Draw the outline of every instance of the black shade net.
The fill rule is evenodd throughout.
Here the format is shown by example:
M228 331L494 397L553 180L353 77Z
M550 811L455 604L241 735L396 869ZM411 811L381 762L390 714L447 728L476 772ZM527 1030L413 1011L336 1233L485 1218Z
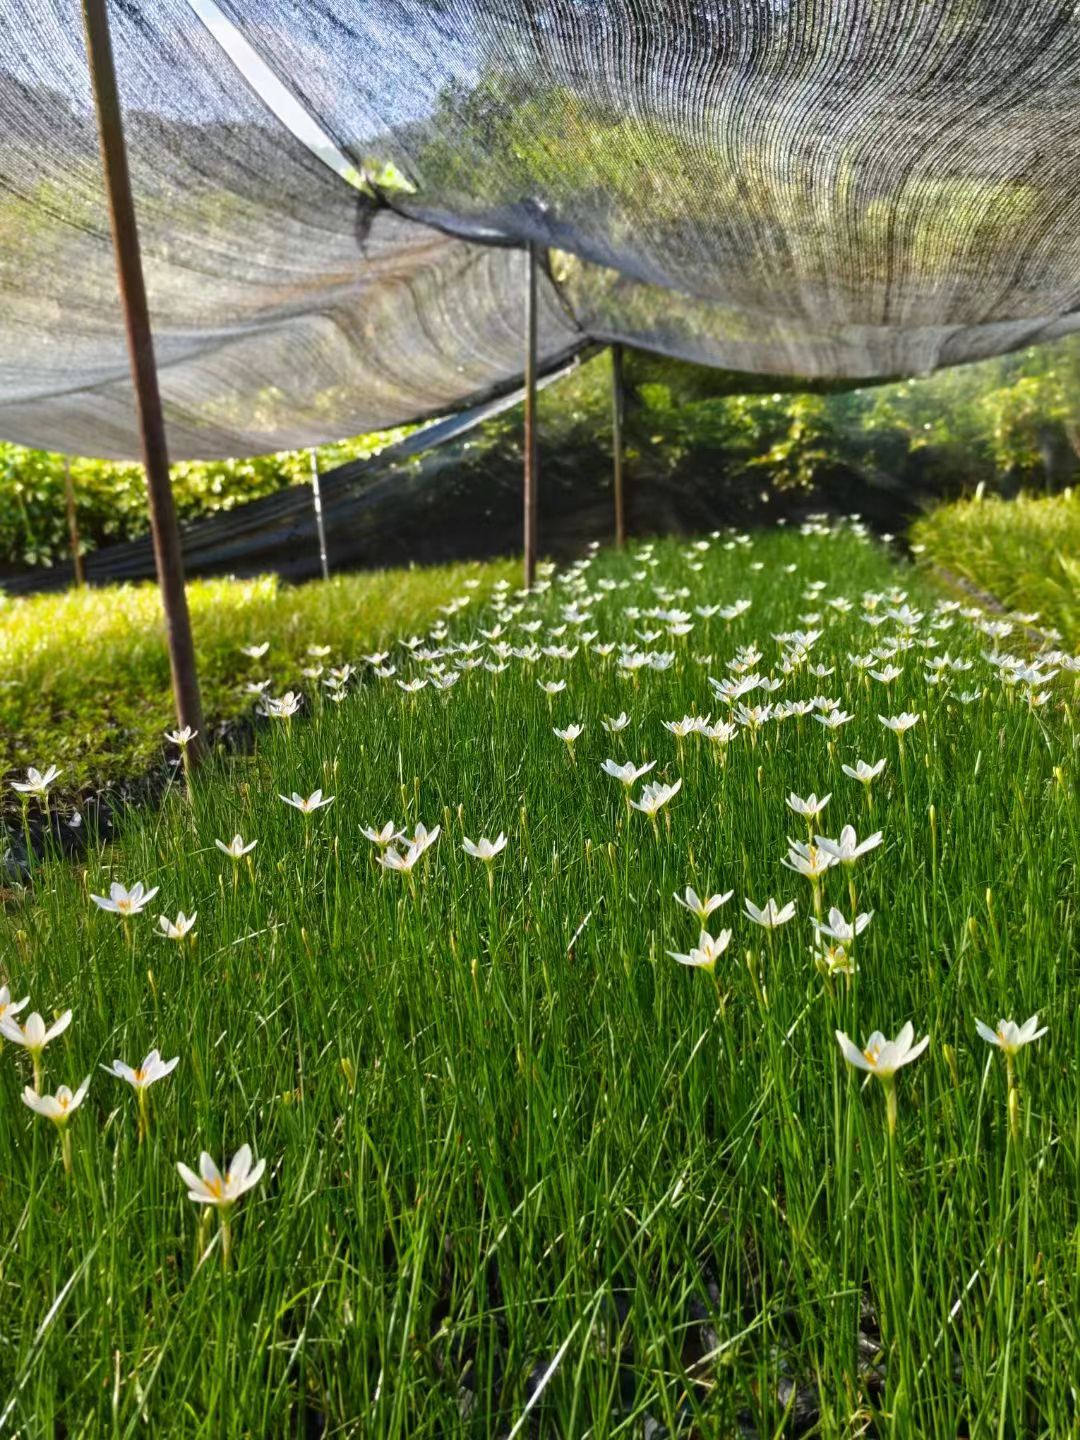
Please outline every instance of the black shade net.
M539 363L552 369L589 339L616 340L734 371L821 377L875 377L923 372L1063 335L1080 320L1080 23L1073 0L303 0L111 0L110 13L171 449L175 457L209 458L295 447L453 411L512 389L522 374L523 243L542 246ZM0 435L52 449L125 458L138 452L78 0L0 0ZM240 58L239 36L364 181L358 190L283 121Z

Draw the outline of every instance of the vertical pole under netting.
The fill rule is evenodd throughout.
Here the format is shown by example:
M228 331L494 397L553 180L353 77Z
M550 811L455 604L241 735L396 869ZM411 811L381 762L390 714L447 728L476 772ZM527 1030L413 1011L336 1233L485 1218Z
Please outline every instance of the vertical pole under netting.
M526 275L526 336L524 382L525 391L524 404L523 546L524 552L524 582L527 589L534 584L536 571L538 528L538 456L536 420L537 323L537 261L536 246L529 242L525 253Z
M310 450L310 456L314 513L316 523L321 571L323 580L329 580L328 554L321 498L320 477L317 451L313 446Z
M625 408L625 400L623 366L623 346L617 343L611 346L613 439L613 480L615 543L618 548L623 548L626 540L623 454L623 427Z
M181 546L170 479L167 447L119 98L105 0L82 0L87 52L97 117L121 303L124 315L144 467L146 472L153 551L163 604L176 713L180 726L202 731L201 702L184 578ZM188 751L193 760L202 744L197 740Z
M78 526L74 488L72 479L70 457L64 456L64 479L66 507L70 546L73 562L75 587L82 588L85 584L85 572Z

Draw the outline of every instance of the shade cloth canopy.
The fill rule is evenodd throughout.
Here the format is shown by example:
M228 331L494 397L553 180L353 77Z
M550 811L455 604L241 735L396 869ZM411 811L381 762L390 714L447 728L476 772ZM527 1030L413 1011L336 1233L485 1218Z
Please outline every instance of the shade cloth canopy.
M731 370L811 377L892 377L983 357L1080 329L1080 21L1074 0L421 0L111 0L110 15L171 454L204 459L294 447L452 411L510 391L521 380L524 319L523 244L542 247L538 355L548 371L592 340L617 340ZM78 0L0 0L0 436L37 446L116 458L139 452ZM326 154L302 138L243 59L249 49L326 141Z

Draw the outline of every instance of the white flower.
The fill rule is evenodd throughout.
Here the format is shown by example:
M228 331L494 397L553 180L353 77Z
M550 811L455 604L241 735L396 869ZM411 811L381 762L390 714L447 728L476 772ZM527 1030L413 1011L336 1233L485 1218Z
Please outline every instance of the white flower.
M682 896L675 892L674 897L678 903L692 913L703 923L716 910L728 902L733 897L734 891L729 891L723 894L715 894L704 899L700 898L692 887L687 886Z
M41 1116L60 1126L64 1125L83 1101L88 1091L91 1077L87 1076L74 1094L67 1085L60 1086L54 1096L39 1094L30 1086L25 1087L22 1096L24 1104Z
M190 916L186 916L183 911L179 911L175 921L170 920L166 915L159 915L159 924L164 937L176 941L182 941L192 929L197 919L197 912L193 912Z
M538 686L550 697L565 690L567 681L563 680L557 681L537 681Z
M808 798L803 799L794 793L790 792L786 803L794 812L806 818L817 818L827 805L831 797L831 793L819 798L813 791Z
M663 806L668 803L681 788L682 780L678 779L673 785L667 785L656 783L646 784L643 789L640 801L630 800L630 805L653 818Z
M396 682L403 691L409 694L416 694L426 686L428 682L424 677L416 677L407 681L396 680Z
M903 1027L896 1038L889 1042L880 1031L873 1032L862 1050L842 1031L836 1030L836 1037L846 1061L854 1067L884 1080L891 1079L897 1070L917 1059L929 1045L929 1035L913 1045L914 1027L909 1021Z
M379 862L384 868L400 873L409 873L428 848L436 841L441 830L441 826L437 826L429 833L422 824L418 824L416 830L414 839L410 842L404 856L395 848L387 848L377 857ZM401 836L401 840L407 840L408 836Z
M630 722L629 716L625 712L621 712L617 717L611 717L605 716L602 721L603 726L609 733L613 734L618 733L629 726Z
M606 759L601 766L602 770L629 788L643 775L655 768L656 762L649 762L639 767L630 762L620 766L613 759Z
M918 714L909 712L903 712L895 717L886 717L879 714L879 721L886 727L898 735L902 735L916 724L920 718Z
M775 929L794 918L796 910L796 901L789 902L781 908L777 906L776 902L771 896L760 910L750 899L744 898L745 909L750 919L767 930Z
M29 1004L29 996L19 1001L12 1001L9 987L6 984L0 987L0 1025L6 1016L13 1019Z
M700 935L697 947L692 948L688 954L676 952L667 953L681 964L704 969L712 973L717 961L729 946L732 936L732 931L726 928L715 938L703 930Z
M246 844L240 834L236 834L230 842L226 843L216 839L214 843L220 851L236 861L254 849L258 841L254 840Z
M264 642L241 647L241 653L252 659L257 659L261 658L268 652L269 646L269 642Z
M857 967L842 944L830 944L812 952L814 963L819 972L829 977L839 974L855 975Z
M475 843L467 837L463 838L462 847L469 855L489 864L507 845L507 837L501 831L494 842L483 836Z
M266 717L287 720L296 714L300 708L303 697L289 690L284 696L278 699L268 697L263 701L262 712Z
M236 1153L223 1175L207 1152L200 1155L199 1176L181 1162L176 1163L181 1178L188 1187L188 1198L199 1204L228 1208L258 1183L265 1169L265 1160L260 1160L253 1166L250 1146L245 1144Z
M397 839L402 838L397 830L395 822L388 822L378 831L371 827L361 827L361 834L380 849L384 848Z
M167 1062L162 1060L159 1052L156 1048L151 1050L138 1067L132 1068L119 1059L115 1060L111 1066L100 1066L108 1074L125 1081L137 1091L142 1092L151 1085L171 1074L179 1062L179 1056Z
M554 728L554 734L568 745L572 746L575 741L583 732L584 726L576 723L573 723L564 729Z
M43 797L47 794L48 789L62 772L56 765L50 765L43 774L34 767L28 767L26 782L12 782L12 788L18 793Z
M1019 1026L1011 1020L1000 1019L996 1031L991 1029L977 1018L975 1022L977 1032L984 1041L999 1048L1010 1058L1016 1055L1022 1047L1035 1041L1047 1033L1049 1027L1038 1028L1038 1013Z
M867 912L856 915L854 922L850 924L836 907L830 907L827 924L815 918L810 919L812 924L819 934L843 944L848 944L864 931L871 921L873 912Z
M834 857L837 862L843 864L850 864L863 855L878 847L882 842L882 831L875 832L860 843L857 839L855 829L850 825L845 825L838 840L834 840L819 835L815 837L817 845L826 853Z
M816 713L812 717L828 729L837 729L850 721L855 717L841 709L837 709L824 714Z
M200 733L186 724L183 728L165 732L165 738L172 743L184 748Z
M881 774L886 764L885 758L870 765L860 759L854 768L846 764L842 764L841 768L845 775L862 783L868 785Z
M662 721L663 726L678 739L682 739L698 730L701 726L702 722L700 717L684 716L682 719L670 722Z
M90 897L99 908L126 918L140 913L149 902L158 892L159 887L152 887L147 891L141 882L137 882L130 890L118 882L111 882L109 897L104 897L94 894Z
M39 1012L32 1012L24 1024L20 1024L18 1020L10 1013L0 1018L0 1033L9 1041L24 1048L33 1056L38 1056L51 1041L59 1037L71 1024L72 1012L69 1008L48 1028Z
M332 796L324 797L321 788L315 790L310 796L305 799L296 792L292 793L291 797L279 794L279 798L285 803L306 815L332 804L336 797Z
M833 856L827 854L814 845L794 841L789 838L789 854L780 861L785 866L811 880L816 880L837 862Z
M408 841L410 848L417 850L419 855L436 842L441 832L441 825L437 825L430 831L421 823L417 823L413 837L410 841L408 836L403 834L402 839Z

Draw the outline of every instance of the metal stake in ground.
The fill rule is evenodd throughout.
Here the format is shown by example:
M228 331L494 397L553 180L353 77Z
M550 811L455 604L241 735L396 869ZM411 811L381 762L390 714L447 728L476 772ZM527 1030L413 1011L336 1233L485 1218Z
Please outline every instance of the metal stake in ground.
M526 277L526 319L524 423L523 536L525 587L531 587L535 580L538 530L538 453L535 417L537 356L537 258L535 245L530 242L525 251Z
M323 580L329 580L328 554L321 498L320 477L317 451L313 446L310 450L313 502L318 541L321 570Z
M184 580L181 546L170 480L168 456L142 266L105 0L83 0L86 45L96 108L121 302L124 315L148 494L151 531L157 574L162 595L176 712L179 726L202 732L201 702Z
M611 347L613 436L613 479L615 534L616 546L621 549L625 546L626 534L623 476L623 426L625 406L623 363L623 346L615 342Z
M85 584L85 571L78 528L75 497L71 471L70 457L64 456L64 480L66 505L70 544L74 570L74 579L76 588L82 588Z

